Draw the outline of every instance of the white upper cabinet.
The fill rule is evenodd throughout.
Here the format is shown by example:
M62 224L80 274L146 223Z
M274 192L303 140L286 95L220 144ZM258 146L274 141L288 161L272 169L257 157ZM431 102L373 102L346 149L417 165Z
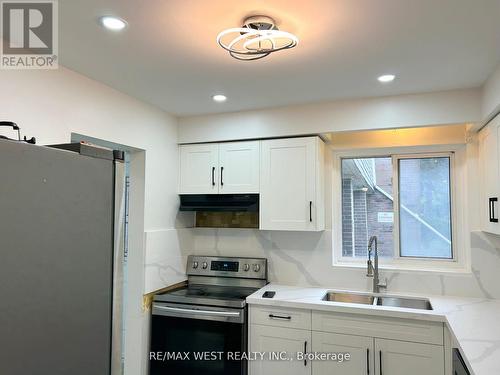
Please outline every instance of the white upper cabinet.
M500 225L499 221L500 217L500 122L500 116L497 116L490 124L479 133L479 155L481 179L480 190L480 198L481 230L500 235Z
M324 198L324 144L318 136L267 140L185 145L180 145L179 194L260 194L260 230L323 231L325 225Z
M260 199L260 229L269 230L319 231L324 229L324 143L317 137L304 137L298 138L267 140L261 142Z
M260 148L260 141L251 141L247 142L241 142L219 143L219 193L259 193L259 170Z
M218 149L218 144L196 144L194 145L180 145L179 194L218 194Z
M180 145L179 190L179 194L223 194L246 193L259 193L259 187L260 141L250 141L248 142L238 142L185 145Z

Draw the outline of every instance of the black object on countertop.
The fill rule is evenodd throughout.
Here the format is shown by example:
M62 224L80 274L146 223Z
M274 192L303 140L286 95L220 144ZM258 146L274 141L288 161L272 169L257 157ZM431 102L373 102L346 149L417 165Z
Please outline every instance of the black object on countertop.
M275 296L276 292L274 291L267 291L263 294L262 298L273 298Z

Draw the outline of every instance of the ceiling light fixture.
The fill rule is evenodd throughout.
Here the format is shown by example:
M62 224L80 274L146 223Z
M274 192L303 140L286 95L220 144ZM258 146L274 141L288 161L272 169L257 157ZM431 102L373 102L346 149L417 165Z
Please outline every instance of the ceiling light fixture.
M217 37L217 43L223 48L233 57L239 60L255 60L263 58L274 52L292 48L298 45L299 40L296 36L288 32L280 31L276 25L274 20L267 16L252 16L245 19L241 28L232 28L222 31Z
M213 95L212 99L216 102L224 102L228 99L227 98L225 95L219 94L215 94L217 95Z
M384 83L392 82L395 78L395 75L389 74L385 75L382 75L378 77L378 81Z
M127 23L124 20L117 17L111 16L104 16L100 18L100 22L102 26L103 26L107 29L114 31L118 31L122 30L126 27Z

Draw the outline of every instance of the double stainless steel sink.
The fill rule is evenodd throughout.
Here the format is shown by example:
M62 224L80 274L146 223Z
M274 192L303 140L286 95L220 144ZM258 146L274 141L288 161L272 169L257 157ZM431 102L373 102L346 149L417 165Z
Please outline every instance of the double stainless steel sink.
M343 292L332 292L334 291L326 293L322 300L324 301L370 305L384 306L413 309L426 310L433 310L432 306L429 300L409 297L389 296L382 296L367 294Z

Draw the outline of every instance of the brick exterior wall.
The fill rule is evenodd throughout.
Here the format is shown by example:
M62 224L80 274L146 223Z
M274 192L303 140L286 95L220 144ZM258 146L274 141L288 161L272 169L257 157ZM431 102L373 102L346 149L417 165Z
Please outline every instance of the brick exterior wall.
M368 238L373 235L377 235L378 239L378 248L380 256L393 256L394 249L393 234L393 223L378 222L378 212L393 212L393 202L383 194L377 190L369 190L365 192L362 190L352 190L353 182L348 177L342 180L343 193L342 191L342 234L343 256L352 256L354 251L357 257L362 257L367 256ZM376 183L389 194L392 194L392 162L390 158L375 158Z
M393 167L391 158L375 158L375 168L376 184L385 191L391 195L393 194L392 185L392 172Z
M379 191L376 190L371 193L367 194L367 212L368 232L369 236L374 235L378 236L378 250L380 256L393 256L394 251L393 230L393 223L378 222L378 212L393 212L393 202Z
M367 255L368 229L367 224L367 193L361 190L358 190L353 193L354 198L354 202L353 206L354 210L354 230L355 252L356 257Z

